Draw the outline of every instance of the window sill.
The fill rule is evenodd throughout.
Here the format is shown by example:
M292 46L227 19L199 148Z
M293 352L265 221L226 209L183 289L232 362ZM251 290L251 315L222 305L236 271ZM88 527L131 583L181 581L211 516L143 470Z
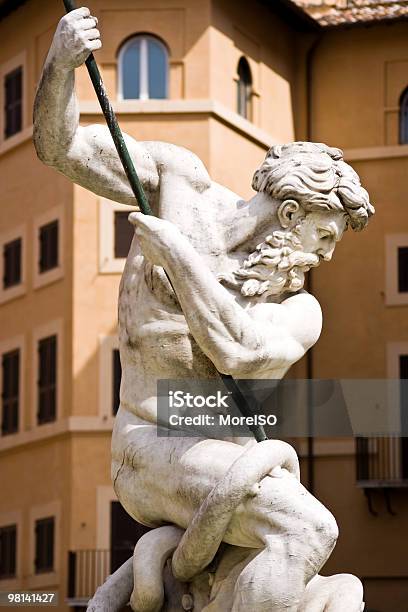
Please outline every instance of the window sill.
M404 293L398 293L394 295L389 295L387 296L386 305L387 307L392 306L390 307L403 306L408 306L408 294Z
M54 571L52 572L41 573L29 576L27 581L29 589L30 588L55 587L59 585L59 577L58 572Z
M99 273L102 274L122 274L125 266L126 258L111 258L113 259L106 258L100 262Z
M6 139L1 141L0 146L0 156L7 153L11 150L17 147L23 143L27 141L32 139L33 131L33 127L32 125L24 129L18 133Z
M9 432L1 432L0 435L0 439L5 439L3 438L11 439L16 436L20 433L20 430L15 430L17 431ZM1 580L2 580L1 576L0 579Z
M0 436L0 454L8 452L12 449L25 445L38 443L48 439L64 436L68 433L77 434L101 432L111 435L114 422L114 417L110 415L104 415L102 416L72 416L65 419L58 419L54 422L45 424L41 426L36 425L30 429L22 430L15 434L7 436Z
M43 273L38 273L35 275L33 285L34 289L38 289L51 284L62 279L64 275L64 272L62 266L56 268Z
M2 591L6 591L17 590L22 587L21 586L21 577L17 576L13 578L7 577L9 578L1 578L0 576L0 587Z
M0 304L4 304L8 302L18 298L24 295L27 290L25 284L17 284L19 285L12 286L6 289L0 289Z

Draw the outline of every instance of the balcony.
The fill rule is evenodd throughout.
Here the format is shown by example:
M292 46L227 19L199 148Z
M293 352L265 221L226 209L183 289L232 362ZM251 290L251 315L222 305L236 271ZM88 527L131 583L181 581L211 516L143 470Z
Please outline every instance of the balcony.
M97 588L104 583L106 579L111 573L111 559L112 555L110 550L80 550L78 551L69 551L68 556L68 578L67 601L69 606L81 608L86 607L89 600L94 594Z
M408 487L408 438L388 437L371 437L369 438L357 438L356 442L357 476L357 485L365 489L382 488L403 488Z

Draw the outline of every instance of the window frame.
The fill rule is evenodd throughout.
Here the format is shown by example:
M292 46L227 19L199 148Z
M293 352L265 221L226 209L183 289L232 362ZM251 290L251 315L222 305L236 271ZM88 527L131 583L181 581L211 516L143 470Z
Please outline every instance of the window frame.
M35 550L34 569L36 575L53 572L55 564L55 518L52 514L51 516L43 517L35 519ZM44 565L39 568L38 565L39 550L41 542L39 542L39 531L40 527L47 527L49 526L53 527L51 528L52 540L51 565ZM42 542L41 548L46 549L46 544L49 542ZM45 552L44 557L48 556L46 550L42 550L41 553ZM49 535L45 530L44 535Z
M39 226L39 231L39 274L43 275L59 267L59 250L60 235L59 220L56 219L50 222ZM54 257L53 251L50 247L55 245L45 244L46 238L50 239L55 237L56 244L56 261L48 261Z
M23 549L22 545L23 541L22 534L22 510L16 511L8 511L0 513L0 527L6 527L10 525L16 525L17 534L16 551L16 571L15 576L7 578L0 578L0 590L16 590L21 587L22 573L22 557Z
M120 390L122 375L122 371L120 357L120 353L119 348L113 348L111 354L112 381L111 390L111 395L112 401L111 405L112 415L116 416L119 408L120 402ZM120 377L119 381L116 381L116 368L115 370L116 362L116 356L118 356L120 371ZM117 406L115 403L116 397L116 382L119 382L117 398L118 400Z
M63 255L65 251L64 212L64 207L61 205L52 208L35 218L33 229L33 244L34 248L33 261L33 286L35 290L57 281L63 278L64 274L64 259ZM58 220L58 265L55 267L40 273L40 229L45 226L53 222Z
M25 50L24 50L0 65L0 140L0 144L6 143L11 145L16 141L18 141L27 126L27 111L26 107L27 97L27 55ZM22 107L21 130L10 136L5 139L5 77L20 66L22 67Z
M31 589L54 586L58 586L60 581L60 567L61 541L60 535L61 527L61 502L57 500L30 508L29 530L29 574L27 578L27 587ZM47 517L54 517L54 547L53 554L54 566L52 571L37 573L35 571L36 539L35 529L36 521Z
M120 229L121 221L117 223L118 215L120 219L126 218L126 229L131 237L129 248L133 238L134 230L133 226L128 222L129 211L123 211L113 210L113 230L114 234L113 239L113 248L114 252L113 254L115 259L126 259L128 254L129 250L127 251L126 255L117 255L118 247L123 246L117 243L117 229L121 230Z
M403 132L406 132L408 137L408 88L407 86L402 92L399 99L398 122L398 145L404 145L408 144L408 139L405 141L403 138Z
M32 345L32 362L33 366L32 381L32 395L33 399L32 403L31 424L32 428L43 430L52 429L61 418L63 411L63 354L64 349L63 340L63 319L57 319L43 326L38 327L33 330ZM54 335L57 337L56 364L56 401L55 420L39 424L37 415L39 411L38 394L39 356L38 345L39 341Z
M17 570L17 554L18 534L17 523L11 523L6 525L0 525L0 552L1 550L1 540L2 532L14 532L15 536L14 549L14 571L11 573L5 573L3 576L0 572L0 582L6 580L15 579Z
M58 378L58 337L55 333L38 339L37 344L38 357L37 362L37 405L38 409L37 414L37 425L43 425L57 421L56 420L57 408ZM54 353L53 365L55 372L55 379L51 381L41 381L41 375L43 374L41 366L42 364L40 357L41 351L41 345L43 348L47 346L49 352L51 346ZM44 413L40 421L41 397L49 395L50 391L54 401L53 410L53 418L49 418L49 414ZM51 374L50 362L49 360L50 354L48 351L45 367Z
M385 236L385 291L386 305L389 306L408 305L408 292L400 292L398 286L399 273L398 268L398 249L401 247L408 247L408 233L406 234L389 234Z
M3 355L11 352L17 350L19 351L20 370L19 377L19 383L18 422L19 426L16 432L5 434L3 435L0 427L0 441L6 439L8 440L22 433L25 429L23 420L25 415L23 411L24 403L24 393L25 389L24 380L24 376L25 370L24 366L25 362L25 345L24 336L20 335L3 341L0 344L0 358L2 359ZM3 368L0 366L0 389L2 392L3 384ZM2 419L2 404L0 410L0 416Z
M248 59L243 55L241 55L238 61L236 72L236 85L237 89L236 94L237 95L236 102L236 112L242 118L252 122L253 116L253 80L252 71ZM240 91L243 86L245 87L245 115L240 110L241 95ZM240 69L241 65L244 66L249 78L248 82L245 82L240 75Z
M129 213L141 210L137 207L121 204L101 197L99 205L99 273L104 274L110 274L114 273L121 274L125 266L126 258L116 258L114 250L115 242L114 216L115 212L127 211Z
M121 101L132 100L138 100L142 101L153 100L161 100L169 98L169 73L170 69L169 50L166 44L156 35L148 33L138 33L127 39L121 46L118 53L117 64L118 67L117 72L118 76L117 93L117 99ZM167 63L167 68L165 74L165 97L158 99L149 97L149 86L148 82L149 78L148 69L148 40L150 39L159 44L165 52ZM140 77L139 94L139 98L123 98L123 57L127 49L136 39L140 39L140 60L139 71Z
M117 335L100 335L99 340L99 416L104 420L113 423L115 416L113 412L113 384L114 380L113 363L113 350L119 350L119 339Z
M20 410L20 391L21 363L21 356L20 351L18 348L1 354L1 361L2 379L1 383L2 398L1 433L2 436L12 435L19 432L20 426L19 420ZM17 355L17 388L16 395L12 393L6 400L4 389L4 383L5 357L13 358ZM16 403L17 422L17 426L15 430L4 431L3 429L4 411L6 402L9 402L15 408L14 404ZM13 379L16 375L14 372Z
M7 231L0 235L0 304L4 303L19 297L26 293L27 288L26 285L26 225L19 225ZM3 279L5 271L4 246L20 238L21 240L21 278L20 283L8 287L4 287Z
M23 100L24 96L23 83L23 66L20 65L9 72L5 74L3 82L4 92L4 132L3 137L5 141L23 131ZM7 122L9 118L8 114L9 108L7 108L7 89L11 78L15 78L18 77L18 82L20 90L20 98L16 97L12 102L8 101L11 108L13 120L15 119L14 114L16 108L19 109L18 120L19 118L19 125L11 125ZM5 133L12 128L14 130L10 133ZM13 84L15 89L15 81Z

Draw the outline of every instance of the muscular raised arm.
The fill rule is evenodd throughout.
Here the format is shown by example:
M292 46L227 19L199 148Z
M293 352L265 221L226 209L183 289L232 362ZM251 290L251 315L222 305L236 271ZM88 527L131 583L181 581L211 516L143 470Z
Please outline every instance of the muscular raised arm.
M90 15L89 9L82 7L64 16L59 23L45 63L34 106L34 143L39 158L45 163L52 166L75 182L99 195L126 204L135 205L135 200L122 167L108 128L103 125L92 125L85 127L79 126L79 110L74 85L74 70L84 62L89 53L102 47L96 19ZM125 141L144 189L154 209L154 196L158 191L162 172L183 171L183 177L199 188L208 186L210 181L203 164L191 153L180 147L161 142L138 142L124 134Z
M89 9L82 7L64 16L59 23L45 63L35 102L34 113L34 142L38 156L45 163L54 167L75 182L105 197L127 204L134 204L134 196L129 186L107 126L93 125L84 128L79 125L79 109L74 87L74 69L84 62L89 53L101 47L100 34L96 27L98 21L90 15ZM159 179L156 165L146 148L127 135L125 140L143 185L149 196L157 190Z

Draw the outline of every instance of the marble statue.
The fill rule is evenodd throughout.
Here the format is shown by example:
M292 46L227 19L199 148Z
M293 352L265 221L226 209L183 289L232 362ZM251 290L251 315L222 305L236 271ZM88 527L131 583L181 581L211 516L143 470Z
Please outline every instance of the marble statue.
M157 379L214 378L219 372L246 379L278 379L318 341L323 321L318 301L303 289L306 271L331 257L347 226L361 231L374 211L355 171L343 161L341 150L318 143L298 142L271 147L253 179L254 196L248 201L212 180L200 158L184 148L161 142L137 142L128 136L125 140L156 217L130 213L135 233L121 282L119 301L119 329L122 376L119 408L112 437L112 478L119 501L134 519L152 528L136 545L133 560L121 567L98 592L88 609L117 610L129 599L134 612L169 610L316 612L359 612L364 608L362 586L358 578L345 574L325 578L317 575L334 548L339 531L333 515L300 484L298 458L291 445L274 439L258 443L247 438L213 439L182 437L158 438L156 422ZM86 8L80 8L61 18L46 60L35 103L34 142L39 159L95 194L125 204L134 205L134 198L105 125L80 126L73 72L101 42L96 20Z

